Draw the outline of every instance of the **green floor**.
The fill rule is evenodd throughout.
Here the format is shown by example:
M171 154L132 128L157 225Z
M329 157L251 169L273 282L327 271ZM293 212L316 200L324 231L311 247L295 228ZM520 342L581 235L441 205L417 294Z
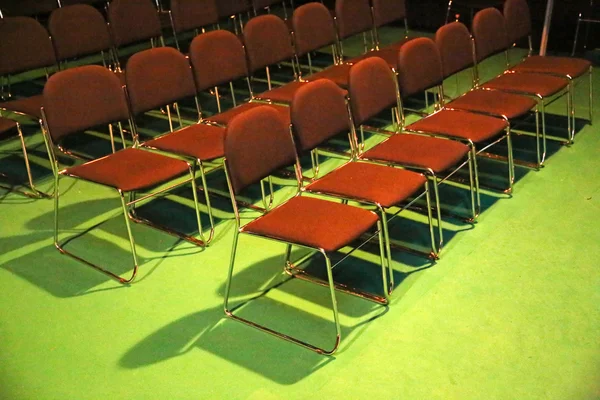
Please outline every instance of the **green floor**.
M446 218L447 243L440 260L433 265L423 258L394 251L396 286L389 309L343 294L337 295L344 338L339 352L332 357L321 356L225 318L221 308L234 224L226 204L217 202L218 228L214 244L204 250L142 226L134 226L141 262L139 280L126 287L65 256L52 247L53 202L49 200L32 200L0 190L0 399L11 399L322 399L600 399L600 237L600 138L598 129L579 120L575 145L555 149L540 172L519 168L513 198L484 190L484 209L476 227ZM128 272L128 246L117 199L110 191L88 184L65 181L61 186L62 226L69 233L78 232L96 222L102 223L93 231L70 244L70 248L120 272ZM324 345L332 344L328 289L291 279L244 307L243 314ZM246 299L285 279L281 269L283 247L264 241L242 238L235 273L234 300ZM340 274L377 281L374 248L368 248ZM167 219L192 216L185 195L155 207ZM407 215L413 223L398 220L395 230L426 234L418 217ZM587 116L585 84L577 94L578 115ZM557 102L549 110L564 114L563 106ZM600 88L600 70L595 70L595 85ZM47 170L42 189L51 186Z

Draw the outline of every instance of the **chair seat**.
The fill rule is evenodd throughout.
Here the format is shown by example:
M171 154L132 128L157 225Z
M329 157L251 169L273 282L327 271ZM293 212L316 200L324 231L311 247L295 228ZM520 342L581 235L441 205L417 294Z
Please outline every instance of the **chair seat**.
M43 97L42 95L34 95L36 96L27 97L0 103L0 109L4 109L15 112L27 115L33 117L37 119L41 119L41 109L42 105Z
M2 117L0 117L0 139L5 139L9 137L14 137L16 134L16 130L14 134L11 130L17 126L16 122L10 119Z
M293 197L293 198L264 215L244 226L241 231L283 241L295 243L314 248L320 248L327 252L336 251L360 237L360 235L375 225L378 219L377 215L371 211L331 201L308 197Z
M282 117L286 122L290 122L290 114L289 107L281 105L260 103L261 102L249 102L238 106L221 113L217 114L205 119L207 121L225 126L236 116L248 110L261 106L267 105L273 108L280 113Z
M316 73L312 74L304 79L307 81L314 81L320 79L327 79L332 81L342 88L347 89L348 87L349 69L350 71L351 65L349 64L337 64L339 65L334 65Z
M294 81L281 86L277 87L267 91L255 96L257 99L268 100L278 103L287 104L291 103L294 95L299 88L307 82Z
M385 141L364 153L361 158L366 159L387 162L426 169L430 169L437 174L447 170L457 165L464 160L469 152L469 147L462 143L456 141L440 138L436 138L412 134L395 134Z
M402 203L426 184L426 178L421 174L397 168L363 162L350 162L306 186L308 191L331 194L372 203L377 203L386 208Z
M61 171L62 174L77 177L89 181L97 183L127 192L152 187L179 176L188 171L188 164L184 161L143 150L132 148L128 148L98 159Z
M529 56L519 64L512 68L513 71L535 73L546 73L570 77L574 79L581 76L587 72L591 66L591 62L585 59L565 57L547 56Z
M202 124L195 124L146 142L142 146L157 149L181 155L193 157L200 160L211 160L225 156L223 144L225 129L224 127Z
M355 64L365 59L372 57L379 57L386 61L387 64L392 68L397 69L398 52L398 48L392 47L387 47L380 50L374 50L353 58L347 61L350 64Z
M503 133L507 126L507 122L502 119L494 117L462 111L442 110L426 117L416 122L406 126L406 130L428 133L437 133L463 139L468 139L476 143L482 142L493 138Z
M506 73L489 81L482 85L483 88L492 89L503 90L511 92L532 95L537 95L543 97L549 97L559 92L568 86L568 81L565 79L548 75L529 73Z
M509 120L524 116L538 104L533 98L516 94L504 92L496 90L472 90L447 104L447 107L451 108L476 111L498 116L506 116Z

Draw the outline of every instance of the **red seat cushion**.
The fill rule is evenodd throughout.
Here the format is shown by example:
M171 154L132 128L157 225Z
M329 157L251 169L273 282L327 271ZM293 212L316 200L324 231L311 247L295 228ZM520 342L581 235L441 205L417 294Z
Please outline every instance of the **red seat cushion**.
M380 50L376 50L368 52L364 54L353 58L347 62L351 64L355 64L362 60L372 57L379 57L385 60L390 67L397 69L398 52L398 48L394 47L387 47Z
M255 96L256 98L264 100L269 100L278 103L286 104L290 104L296 91L303 85L307 83L305 82L294 81L287 84L272 89Z
M322 249L327 252L333 252L347 245L358 238L365 232L375 225L378 219L377 215L371 211L331 201L308 197L294 197L285 203L244 226L241 231L310 247Z
M453 140L410 134L395 134L385 141L364 153L361 158L365 159L388 162L403 165L433 170L436 174L447 170L461 163L465 158L469 151L469 147L462 143Z
M74 176L86 180L115 188L126 192L148 188L162 183L186 173L189 165L184 161L143 150L132 148L128 148L98 159L73 167L66 169L60 173L70 176Z
M498 116L506 116L509 120L520 117L525 115L538 104L533 98L516 94L494 90L471 90L446 105L451 108L476 111Z
M34 117L37 119L41 119L41 110L43 98L42 94L24 98L22 98L1 103L0 104L0 109L4 109Z
M568 82L566 79L543 74L525 73L506 73L489 81L482 85L483 88L502 90L506 91L531 95L538 95L542 97L552 96L568 86Z
M347 89L348 87L349 72L352 65L346 64L340 64L338 65L334 65L316 73L310 75L304 78L307 81L314 81L320 79L327 79L332 81L342 88Z
M223 144L225 129L224 127L201 124L195 124L146 142L142 146L149 147L181 155L193 157L202 160L210 160L224 156L224 148Z
M332 194L351 199L361 200L371 203L377 203L387 208L400 204L424 186L426 179L422 174L397 168L363 162L350 162L306 186L306 190L322 193Z
M290 122L290 114L289 107L281 105L269 104L262 103L258 102L251 102L249 103L245 103L221 113L217 114L205 119L207 121L225 126L236 116L248 110L258 107L267 105L275 109L282 117L286 122Z
M475 143L486 141L504 133L504 131L508 125L507 122L499 118L463 111L442 110L426 117L416 122L406 126L406 130L428 133L437 133L463 139L469 139Z
M529 56L525 60L511 69L515 71L535 73L548 73L563 76L568 76L574 79L588 72L591 65L591 62L585 59L565 57L545 56Z

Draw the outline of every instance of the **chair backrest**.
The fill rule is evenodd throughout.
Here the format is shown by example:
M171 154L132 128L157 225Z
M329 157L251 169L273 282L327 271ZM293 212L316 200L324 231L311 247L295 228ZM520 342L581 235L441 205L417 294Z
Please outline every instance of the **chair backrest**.
M369 31L373 28L373 22L371 8L368 0L337 0L335 4L336 24L339 37L341 40L356 34Z
M470 33L465 25L457 21L445 25L439 28L435 35L435 40L441 59L444 77L450 76L465 69L473 66L474 62L473 51L473 45Z
M114 0L109 4L108 11L108 20L110 24L110 31L112 35L113 42L117 47L153 38L160 37L162 33L160 19L157 10L151 0Z
M276 110L267 106L260 106L235 116L227 126L224 141L224 150L228 172L234 194L238 194L249 185L257 182L283 167L293 164L296 159L296 153L287 124Z
M505 20L500 11L495 8L486 8L476 13L473 20L472 27L472 31L475 42L476 50L476 60L480 61L488 57L504 51L508 49L509 45L505 24Z
M346 102L346 91L342 89L331 80L319 79L302 86L295 94L290 107L291 121L297 148L299 153L309 151L338 134L349 131L351 127Z
M195 95L196 90L190 65L186 57L174 48L168 47L157 47L133 54L128 60L125 71L126 85L132 112L135 115L170 104L187 97Z
M56 64L56 59L51 40L47 31L39 22L30 17L6 17L0 20L0 76L28 71L39 68L52 66Z
M248 69L251 74L260 69L280 62L292 59L295 55L290 33L286 23L279 17L275 15L269 14L267 15L261 15L253 18L246 24L243 34L245 47L248 60Z
M48 131L54 142L58 142L65 136L97 126L129 119L129 111L120 80L115 74L102 66L92 65L87 65L58 72L50 77L43 90L43 108Z
M383 111L397 106L398 102L397 87L395 74L386 61L379 57L370 57L356 63L350 68L348 86L350 101L354 123L357 127Z
M198 35L193 39L189 49L189 56L193 71L197 91L199 92L244 77L248 76L246 57L242 43L234 33L224 30L215 30Z
M406 7L405 0L372 0L373 10L373 17L375 26L378 27L389 24L396 21L400 21L406 19Z
M407 97L436 86L442 84L443 80L443 74L440 54L434 41L430 38L422 37L411 40L401 47L398 54L398 79L399 87L402 97Z
M5 17L12 16L33 16L41 14L46 14L57 8L58 4L57 0L0 0L0 9Z
M256 10L257 10L272 6L273 5L279 3L281 3L285 0L252 0L252 5L255 11Z
M509 44L512 44L530 35L532 31L530 10L526 0L506 0L503 9L503 13L505 20L507 33Z
M112 45L107 24L102 14L97 9L90 5L84 4L73 4L56 9L51 14L48 23L48 28L55 48L57 59L61 61L72 58L101 52L110 49Z
M294 36L294 41L297 55L302 56L310 52L335 43L337 39L336 36L336 30L334 22L330 12L323 4L315 2L310 2L299 7L293 12L292 21Z
M220 18L227 17L238 14L243 13L251 9L251 5L249 0L215 0L218 10L218 14Z
M217 7L215 0L171 0L171 10L173 21L173 29L178 33L191 30L218 23L219 17Z

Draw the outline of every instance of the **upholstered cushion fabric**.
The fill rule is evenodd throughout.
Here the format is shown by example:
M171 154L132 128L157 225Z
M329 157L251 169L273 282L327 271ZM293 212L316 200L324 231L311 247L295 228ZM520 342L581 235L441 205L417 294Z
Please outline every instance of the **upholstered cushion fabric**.
M217 23L219 19L216 2L212 0L171 0L170 8L172 13L173 25L176 32L182 32L198 28Z
M474 62L473 57L473 49L471 36L466 26L460 22L455 21L441 27L436 31L435 40L436 45L439 51L442 63L444 77L447 77L472 66Z
M279 113L281 118L289 124L290 118L290 112L289 107L281 105L269 104L262 103L258 102L251 102L249 103L245 103L221 113L216 114L204 120L224 126L228 125L231 120L238 115L244 112L261 106L265 106L270 107L274 109Z
M154 148L173 153L196 158L202 160L210 160L224 156L223 140L224 138L225 128L221 127L203 124L195 124L155 139L146 142L142 145L149 147Z
M443 74L440 54L436 45L430 38L421 37L411 40L399 49L398 56L398 80L401 93L403 97L411 96L422 91L435 86L441 84L443 80Z
M98 159L65 170L61 173L115 188L126 192L148 188L162 183L179 176L188 171L188 164L180 160L143 150L132 148L128 148Z
M0 109L5 109L16 112L20 113L39 119L41 118L41 109L43 98L42 94L29 97L12 100L6 102L0 103Z
M563 78L540 74L528 73L506 73L487 82L482 85L483 88L511 91L518 93L537 95L543 97L547 97L556 94L568 86L568 81Z
M403 20L406 16L406 9L405 0L372 0L374 21L376 28L393 22Z
M293 97L296 92L302 85L306 84L306 82L293 81L282 86L276 87L270 90L261 93L255 96L256 98L264 100L269 100L278 103L287 104L291 103Z
M472 25L472 30L475 41L476 49L476 56L478 62L490 56L508 49L509 45L509 40L507 36L504 17L497 9L490 7L477 12L474 17Z
M364 59L371 57L378 57L382 59L387 62L388 66L395 69L397 68L398 52L398 48L395 46L389 46L391 47L386 47L380 50L376 50L368 52L360 56L354 57L347 61L348 64L355 64Z
M113 41L117 47L160 36L162 35L160 18L156 9L152 3L145 0L113 0L109 3L108 12L108 19Z
M346 89L348 87L348 83L349 71L352 65L346 64L341 64L337 65L334 65L323 70L303 78L307 81L315 81L319 79L327 79L332 81L341 87Z
M486 113L497 116L504 116L509 119L517 118L525 115L536 106L537 102L531 97L494 90L472 90L459 97L451 102L445 105L450 108L476 111Z
M373 22L371 16L371 8L368 0L337 0L335 3L335 12L338 34L340 39L344 39L350 36L360 33L370 31L373 27Z
M397 168L363 162L350 162L306 186L306 190L314 192L332 194L351 199L356 199L372 203L376 203L387 208L400 204L424 186L426 179L422 174Z
M506 23L506 27L509 43L514 43L521 39L526 38L531 32L531 20L530 11L526 0L506 0L503 7L503 13Z
M513 71L535 73L537 72L553 74L563 76L568 76L574 79L588 72L592 64L589 60L577 58L550 56L530 56L514 67L512 69Z
M327 252L336 251L360 237L360 235L375 225L378 219L377 215L373 212L359 208L330 201L303 196L304 197L295 197L261 217L244 226L241 231L323 250Z
M7 17L0 20L0 55L0 76L28 71L33 69L55 65L56 61L54 49L48 33L44 27L37 21L30 17Z
M329 11L323 4L316 2L311 2L298 7L294 12L291 20L294 34L294 41L297 55L302 56L311 51L314 51L336 42L336 32L334 22Z
M395 134L384 142L365 152L361 158L371 160L390 162L395 164L411 166L422 168L429 168L436 173L445 171L457 165L464 160L469 151L469 147L462 143L453 140L409 134Z
M292 59L295 51L292 45L292 41L288 27L282 19L272 14L258 16L249 20L244 28L243 35L248 62L248 68L251 74L264 67Z

